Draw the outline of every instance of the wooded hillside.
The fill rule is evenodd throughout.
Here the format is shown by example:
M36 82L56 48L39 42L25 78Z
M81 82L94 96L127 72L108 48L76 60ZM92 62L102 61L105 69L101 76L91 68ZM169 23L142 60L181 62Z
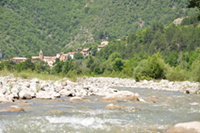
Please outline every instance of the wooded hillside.
M189 16L194 13L194 9L185 9L188 3L187 0L143 0L141 1L135 0L66 0L1 0L0 13L0 49L2 49L4 58L15 56L37 55L40 49L44 50L44 55L54 55L58 52L62 51L64 52L71 51L80 46L86 47L92 45L101 40L108 38L109 41L117 39L130 34L137 30L142 29L156 21L160 21L165 25L170 23L175 19L180 17Z

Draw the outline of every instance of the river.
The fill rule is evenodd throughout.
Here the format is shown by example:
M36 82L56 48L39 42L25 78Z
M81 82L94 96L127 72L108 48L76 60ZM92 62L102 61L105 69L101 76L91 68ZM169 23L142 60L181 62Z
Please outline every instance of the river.
M122 90L126 90L139 93L142 99L146 101L154 101L157 103L144 103L133 101L120 101L114 104L134 108L133 109L127 109L106 110L105 108L109 103L99 101L100 97L85 97L93 102L89 102L69 103L68 98L63 98L55 100L41 100L35 99L26 101L32 105L30 106L23 106L25 112L0 112L0 132L5 133L31 133L35 132L40 133L86 133L103 133L101 132L118 133L163 133L173 125L177 123L183 122L196 121L200 121L200 95L190 94L186 94L178 92L164 91L147 89L119 88L116 89ZM2 104L1 102L0 108L6 108L7 106L14 105L13 103ZM140 110L133 110L137 108Z

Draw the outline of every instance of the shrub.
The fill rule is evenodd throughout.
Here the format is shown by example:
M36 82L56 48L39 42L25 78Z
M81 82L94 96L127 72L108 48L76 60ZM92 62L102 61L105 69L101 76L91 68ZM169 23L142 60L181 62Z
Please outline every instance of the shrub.
M166 67L163 60L162 61L162 57L158 54L160 53L155 53L157 54L154 54L146 60L142 60L139 64L135 69L133 74L135 79L137 80L135 81L139 81L141 79L145 79L143 78L147 79L147 80L152 78L157 79L165 78Z
M200 64L196 66L192 73L193 77L192 75L194 81L199 82L200 82Z
M133 75L137 82L142 79L140 78L143 76L149 77L148 76L150 75L151 71L149 68L150 67L147 67L146 63L147 65L147 60L142 60L139 64L134 70L134 71Z
M163 62L161 55L160 57L159 53L156 53L154 54L150 57L147 59L147 68L148 66L150 71L149 75L146 75L155 79L160 79L165 77L165 67L164 60Z
M166 78L170 81L183 81L189 79L188 75L186 71L186 70L181 69L180 66L178 66L174 68L169 68L166 74Z

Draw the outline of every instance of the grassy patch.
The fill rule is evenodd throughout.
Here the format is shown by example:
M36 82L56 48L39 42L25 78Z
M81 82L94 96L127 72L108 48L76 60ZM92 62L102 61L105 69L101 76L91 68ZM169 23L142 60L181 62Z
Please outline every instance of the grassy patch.
M9 76L7 75L12 74L16 77L20 77L24 79L29 79L36 78L44 80L59 80L64 78L65 77L60 74L61 75L51 75L47 73L39 73L32 71L29 70L20 72L14 71L11 72L5 69L3 70L1 70L0 73L1 76Z

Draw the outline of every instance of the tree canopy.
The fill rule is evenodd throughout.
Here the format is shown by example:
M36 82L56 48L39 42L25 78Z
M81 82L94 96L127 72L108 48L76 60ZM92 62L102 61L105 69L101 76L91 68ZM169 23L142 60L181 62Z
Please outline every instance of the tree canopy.
M195 8L196 7L198 9L199 13L198 19L200 22L200 0L190 0L189 3L190 4L186 7L191 8Z

